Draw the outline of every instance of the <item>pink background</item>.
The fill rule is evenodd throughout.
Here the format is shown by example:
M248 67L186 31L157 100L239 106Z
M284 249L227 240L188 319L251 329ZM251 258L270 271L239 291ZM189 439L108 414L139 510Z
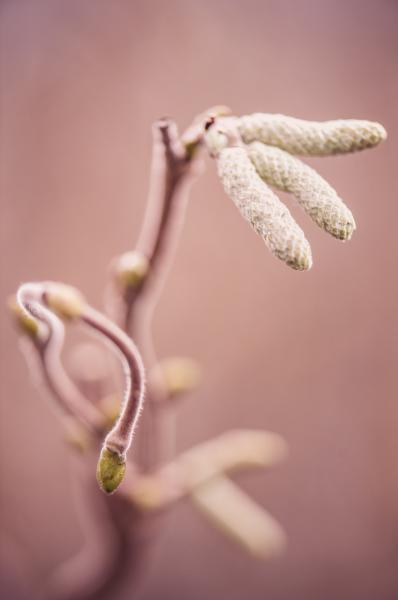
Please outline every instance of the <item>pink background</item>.
M5 298L23 280L54 279L78 285L98 308L110 258L133 246L145 206L150 153L150 124L157 116L173 115L182 127L208 105L228 103L237 115L256 111L279 112L316 120L345 116L382 121L391 136L384 146L358 155L309 161L332 183L354 212L358 228L351 243L343 245L321 232L287 199L312 244L314 267L309 273L294 273L271 256L224 195L211 162L193 192L179 254L155 317L155 337L159 355L182 354L197 358L204 367L202 388L181 406L178 416L178 445L181 449L233 427L263 427L284 435L290 446L290 460L273 470L242 475L239 483L280 520L290 537L285 556L265 563L253 561L211 528L189 503L178 507L165 530L142 589L141 599L233 600L392 600L398 597L398 415L396 386L397 356L397 113L398 3L391 0L300 1L220 0L151 1L105 0L2 0L0 7L1 62L1 298ZM32 386L13 330L3 310L1 336L1 519L5 533L6 580L12 564L17 570L32 569L40 579L81 544L81 533L71 496L68 463L61 427L45 400ZM26 565L15 558L17 545L23 549ZM131 598L134 585L129 583L120 598ZM18 597L5 583L6 598Z

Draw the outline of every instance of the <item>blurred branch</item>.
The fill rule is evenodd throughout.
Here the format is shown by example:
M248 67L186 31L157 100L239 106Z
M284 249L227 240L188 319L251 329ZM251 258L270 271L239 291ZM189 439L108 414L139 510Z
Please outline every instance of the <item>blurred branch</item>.
M263 559L279 554L283 551L286 543L286 537L279 523L263 508L256 503L236 485L226 477L218 477L195 490L191 496L194 505L218 528L225 534L233 539L244 549L254 556Z
M274 433L264 431L244 430L232 430L216 438L198 445L182 453L175 459L151 475L139 477L130 493L133 502L144 510L162 508L194 492L212 479L224 474L255 467L269 467L283 460L287 454L287 446L282 437Z
M63 413L74 416L88 427L91 432L98 432L102 430L104 423L102 415L94 406L89 403L66 373L61 361L61 355L64 342L64 326L61 319L54 314L51 310L44 305L44 287L40 284L24 284L18 291L18 300L19 308L15 314L21 327L26 327L38 356L44 380ZM41 330L38 326L35 330L33 323L37 319L46 326L46 331Z

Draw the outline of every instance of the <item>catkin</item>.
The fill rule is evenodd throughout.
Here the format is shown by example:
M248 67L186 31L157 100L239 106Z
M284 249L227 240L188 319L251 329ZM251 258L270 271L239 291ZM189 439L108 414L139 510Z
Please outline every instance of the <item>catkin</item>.
M261 178L269 184L279 189L294 194L302 207L318 225L337 238L343 240L349 240L355 228L355 223L352 213L338 196L335 190L313 169L288 153L278 148L265 145L259 142L254 142L248 146L248 154Z
M268 186L259 177L245 149L241 147L228 147L220 151L217 161L218 165L218 173L226 193L233 201L243 216L263 239L270 250L279 258L284 261L291 267L298 270L309 269L312 265L311 250L303 232L293 219L290 213Z
M279 114L254 113L240 118L238 127L244 143L256 141L278 147L294 154L321 156L352 152L372 147L385 139L387 134L383 126L379 123L362 120L336 120L321 122L307 121Z

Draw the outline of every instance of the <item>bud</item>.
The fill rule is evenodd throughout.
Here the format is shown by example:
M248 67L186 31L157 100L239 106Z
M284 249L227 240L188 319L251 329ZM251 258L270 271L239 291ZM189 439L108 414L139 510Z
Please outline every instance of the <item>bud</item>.
M114 268L117 281L125 287L134 288L138 287L147 276L149 269L149 261L145 255L137 251L131 251L123 254L116 259L115 267Z
M113 452L104 447L101 452L97 467L96 475L98 483L103 491L108 494L113 493L121 483L124 477L126 467L124 458L116 452Z
M257 113L241 117L239 121L239 131L245 143L259 141L269 145L276 146L293 154L324 156L352 152L372 147L386 139L387 135L383 126L379 123L362 120L334 120L322 122L308 121L279 114Z
M75 288L71 286L53 282L46 284L44 296L47 306L61 318L69 320L80 317L85 307L85 301L83 295Z
M218 173L227 194L233 201L242 215L252 226L255 231L261 236L268 247L277 257L294 269L299 270L309 269L312 265L311 250L302 230L296 223L288 210L266 184L260 178L245 149L240 147L224 148L220 153L218 159Z
M65 429L64 438L67 443L78 452L82 454L86 453L92 444L92 438L88 432L76 419L72 418L65 418Z
M317 224L335 237L342 240L349 240L355 228L355 223L352 213L338 196L335 190L313 169L288 153L278 148L265 145L259 142L254 142L248 146L248 154L261 178L269 184L281 190L293 193L303 208Z
M150 376L150 381L157 387L165 389L168 395L172 397L187 393L195 389L200 381L201 371L197 362L188 358L178 357L172 357L161 361L152 369Z
M39 331L39 324L37 320L27 314L21 307L17 302L15 296L12 296L8 301L8 307L11 313L14 318L16 324L22 332L27 335L33 339L37 338Z

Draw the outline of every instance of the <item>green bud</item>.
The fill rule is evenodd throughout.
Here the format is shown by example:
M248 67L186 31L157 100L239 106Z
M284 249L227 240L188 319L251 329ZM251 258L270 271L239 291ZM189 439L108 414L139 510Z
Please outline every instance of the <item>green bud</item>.
M108 494L113 493L121 483L124 477L126 467L124 458L118 454L109 450L104 447L101 452L97 467L96 475L98 483L103 491Z
M14 296L9 299L8 303L8 307L14 318L17 325L23 333L29 335L32 339L36 339L39 333L39 325L37 320L30 316L20 307L16 301Z

